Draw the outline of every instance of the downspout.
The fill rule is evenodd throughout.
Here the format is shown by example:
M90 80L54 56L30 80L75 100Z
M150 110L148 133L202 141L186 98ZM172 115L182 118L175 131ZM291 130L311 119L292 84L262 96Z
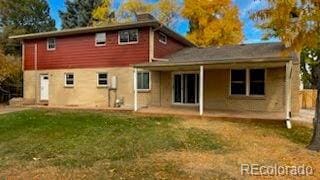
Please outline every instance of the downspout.
M24 97L24 86L25 88L24 81L25 78L24 77L24 72L25 58L25 44L23 40L22 41L22 56L21 61L22 59L21 65L21 69L23 73L22 74L22 81L23 79L22 86L22 97Z
M154 56L154 30L153 32L152 27L150 27L149 34L149 62L150 64L153 60Z
M35 87L34 85L35 89L35 104L37 104L38 98L37 99L38 89L38 72L37 74L38 66L38 46L37 41L34 45L34 63L35 77L34 76L35 80Z
M286 80L285 84L286 88L285 87L286 91L286 111L285 109L286 115L286 125L288 129L290 129L292 128L291 119L292 114L291 113L291 108L292 96L291 98L292 90L291 84L292 74L292 61L289 61L286 65Z

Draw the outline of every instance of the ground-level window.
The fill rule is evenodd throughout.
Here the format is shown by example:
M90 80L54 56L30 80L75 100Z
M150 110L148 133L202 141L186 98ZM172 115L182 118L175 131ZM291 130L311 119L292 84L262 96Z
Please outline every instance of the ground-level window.
M231 70L231 77L230 94L233 95L243 95L248 96L252 95L253 96L257 96L255 95L261 96L265 95L265 69L235 69Z
M150 72L146 71L140 71L142 72L137 72L137 89L140 90L150 90Z
M244 69L240 69L242 70L231 70L231 95L246 95L246 70Z
M137 43L138 41L138 29L130 29L132 30L128 30L120 31L119 34L119 44L126 44Z
M56 49L56 39L54 38L48 38L47 41L47 50L51 50L49 51L54 50Z
M263 69L251 69L250 72L250 95L264 95L265 93L265 70Z
M97 73L97 86L101 87L105 87L108 86L108 74L106 73Z
M74 73L65 73L65 86L68 87L73 87L74 85Z

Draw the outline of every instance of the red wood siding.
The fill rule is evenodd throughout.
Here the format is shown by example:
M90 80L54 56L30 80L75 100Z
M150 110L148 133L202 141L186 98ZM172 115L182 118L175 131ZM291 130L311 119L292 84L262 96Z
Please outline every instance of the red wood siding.
M155 40L154 53L154 57L157 58L163 58L182 49L187 46L185 46L177 41L170 37L167 37L167 44L162 44L164 43L159 42L159 31L155 32Z
M87 34L74 36L58 37L56 40L56 51L47 51L47 39L40 39L36 40L38 47L38 69L53 69L76 68L88 68L111 67L118 67L127 66L134 64L148 62L149 56L149 28L139 29L139 41L137 44L119 45L118 42L118 31L107 32L106 36L107 40L106 46L98 47L95 46L95 34ZM34 41L27 40L25 43L25 69L30 70L34 69Z
M35 41L29 41L24 43L24 49L25 47L24 55L25 59L24 60L24 69L29 70L34 68L35 49Z

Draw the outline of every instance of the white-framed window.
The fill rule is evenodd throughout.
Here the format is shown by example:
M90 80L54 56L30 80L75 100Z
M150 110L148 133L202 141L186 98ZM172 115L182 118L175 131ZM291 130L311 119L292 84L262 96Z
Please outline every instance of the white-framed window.
M137 90L143 91L147 91L151 89L151 80L150 82L151 77L151 73L148 71L138 71L137 74Z
M95 45L98 46L105 46L106 44L106 33L96 33L95 38Z
M56 39L54 38L48 38L47 41L47 50L51 51L56 49Z
M74 87L74 73L65 73L65 87Z
M230 76L230 95L252 96L264 96L265 94L265 84L266 70L264 69L231 69Z
M117 43L122 44L131 44L138 43L138 29L130 29L132 30L127 30L119 31L118 36L118 40L119 42Z
M104 72L101 72L97 73L97 86L100 87L107 87L108 85L108 73Z
M159 42L164 43L162 44L167 44L167 36L163 33L160 32L159 35Z

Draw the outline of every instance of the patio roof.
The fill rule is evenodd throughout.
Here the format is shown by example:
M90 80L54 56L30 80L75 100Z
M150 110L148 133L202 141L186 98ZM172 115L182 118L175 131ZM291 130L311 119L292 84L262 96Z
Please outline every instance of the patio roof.
M282 43L257 43L255 44L248 44L234 45L218 47L202 48L196 47L190 48L186 48L171 55L166 57L166 61L156 61L151 63L139 64L133 66L137 67L151 67L174 66L202 65L211 64L239 63L264 62L282 62L292 60L298 61L293 53L288 51Z

